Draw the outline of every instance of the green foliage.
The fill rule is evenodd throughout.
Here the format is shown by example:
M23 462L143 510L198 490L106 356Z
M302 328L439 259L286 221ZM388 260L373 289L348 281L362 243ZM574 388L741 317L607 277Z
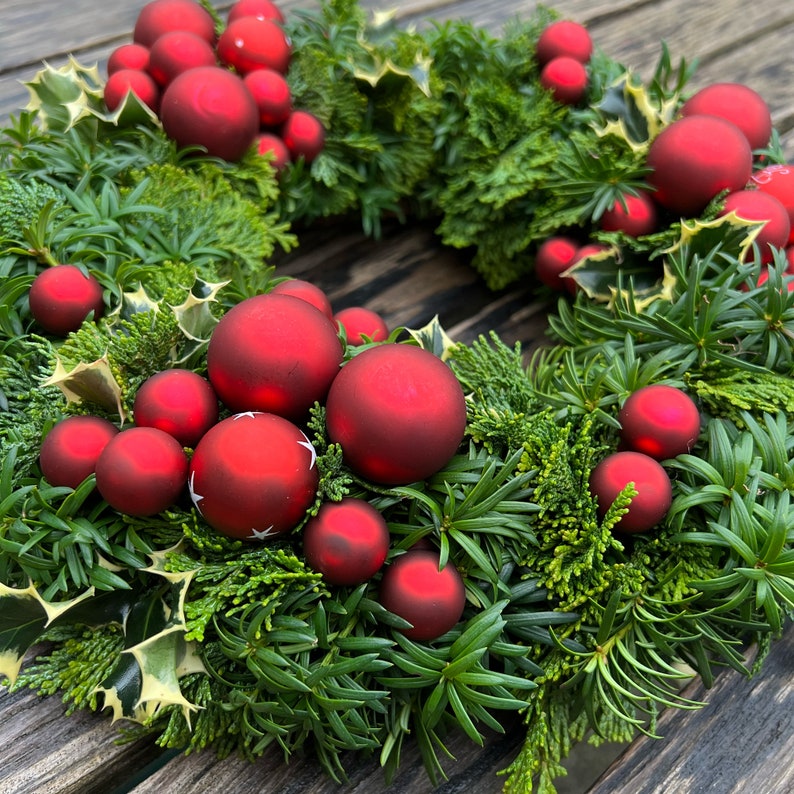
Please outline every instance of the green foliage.
M49 203L58 204L63 199L51 185L33 178L25 179L2 174L0 178L0 241L20 240L24 230L35 223L38 216Z

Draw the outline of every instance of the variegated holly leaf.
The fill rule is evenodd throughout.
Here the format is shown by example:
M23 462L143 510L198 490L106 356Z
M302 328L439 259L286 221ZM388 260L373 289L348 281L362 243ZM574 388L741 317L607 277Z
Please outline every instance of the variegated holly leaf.
M689 220L682 220L680 226L681 230L679 239L663 253L668 254L685 253L688 258L695 256L706 257L712 252L718 249L741 260L745 259L763 225L762 222L743 219L733 211L709 221L695 219Z
M118 320L127 321L134 315L150 311L156 312L160 310L160 304L155 300L150 297L143 287L139 285L137 289L133 291L129 290L122 293L119 303L108 317L108 321L110 325L114 325Z
M455 344L440 324L437 314L428 324L419 329L406 329L410 336L418 342L420 346L444 360L448 357L450 348Z
M211 309L211 304L217 303L217 295L229 282L212 283L197 279L183 303L176 305L170 306L176 317L180 329L188 341L180 363L187 360L208 344L212 331L217 323L217 319Z
M108 358L104 356L90 363L80 362L68 372L61 359L57 357L55 368L51 376L42 382L42 386L57 386L66 398L68 403L80 404L86 402L99 406L109 411L115 411L123 423L126 418L126 412L123 406L121 389L112 372Z

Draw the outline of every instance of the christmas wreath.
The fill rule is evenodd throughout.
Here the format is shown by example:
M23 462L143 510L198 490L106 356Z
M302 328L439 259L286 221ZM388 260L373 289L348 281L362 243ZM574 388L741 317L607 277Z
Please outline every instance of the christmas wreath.
M653 729L660 709L698 707L680 695L680 682L728 667L749 674L743 649L756 643L756 666L794 608L793 295L789 246L794 189L768 110L756 92L732 83L688 93L690 67L664 54L647 84L594 47L584 28L545 9L509 25L499 39L461 20L405 31L387 13L369 18L353 0L329 0L316 11L284 15L268 0L238 0L227 18L192 0L155 0L142 7L133 41L113 52L106 76L73 60L63 68L44 67L30 82L31 102L4 130L0 142L0 400L0 671L12 687L62 694L72 709L110 710L132 736L154 733L160 746L255 757L277 745L287 757L308 745L332 778L342 781L351 751L378 755L387 777L395 773L406 736L418 742L429 776L442 778L445 735L457 728L476 742L509 711L521 714L526 741L502 780L506 792L553 791L562 758L584 736L620 741ZM436 320L419 329L389 329L367 309L337 316L317 286L278 275L278 260L314 223L353 215L376 238L385 216L432 221L443 244L464 249L490 290L532 279L541 297L555 296L547 345L530 355L490 333L467 345L450 339Z

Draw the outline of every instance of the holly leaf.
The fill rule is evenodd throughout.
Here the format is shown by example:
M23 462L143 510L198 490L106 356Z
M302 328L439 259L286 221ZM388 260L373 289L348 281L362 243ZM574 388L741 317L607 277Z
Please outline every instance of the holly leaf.
M179 329L189 341L180 362L186 361L199 350L208 344L212 331L218 321L211 311L211 304L217 302L217 293L230 282L211 283L198 278L183 303L177 305L169 306L176 316Z
M744 260L763 226L763 222L743 219L733 211L723 216L707 221L695 219L680 221L681 232L678 240L663 253L669 255L685 252L689 259L695 256L706 257L717 249L734 255L740 260Z
M88 402L118 414L123 424L126 418L126 412L123 406L121 389L113 374L107 355L89 363L81 362L68 372L61 359L57 357L55 368L51 376L42 382L42 386L57 386L66 398L67 404Z
M444 330L440 323L437 314L428 324L419 329L406 329L410 336L417 341L420 346L432 353L441 359L446 360L454 343Z

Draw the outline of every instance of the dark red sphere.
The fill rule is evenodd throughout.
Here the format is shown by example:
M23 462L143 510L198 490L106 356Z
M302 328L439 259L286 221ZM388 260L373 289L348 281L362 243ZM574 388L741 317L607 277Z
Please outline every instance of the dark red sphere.
M251 16L263 19L269 19L282 24L286 21L284 15L278 6L270 0L238 0L230 8L226 22L230 23L241 17L247 16Z
M263 133L257 136L254 143L257 152L261 155L269 157L272 166L277 172L281 172L287 165L290 161L290 155L286 146L280 136L269 133Z
M590 34L584 26L574 21L568 20L558 20L547 25L541 33L536 44L536 57L541 67L556 57L564 56L573 58L584 64L589 61L593 51L593 44Z
M232 411L266 411L297 421L305 419L313 404L324 400L342 362L343 350L334 324L325 314L305 300L296 297L269 293L245 299L228 311L217 324L210 339L207 354L208 377L221 401Z
M175 30L188 31L200 36L212 45L215 41L215 23L210 13L195 0L151 0L142 7L137 17L133 32L133 42L149 47L163 34Z
M772 164L761 169L754 173L748 187L755 187L759 190L778 199L788 211L791 228L789 239L789 245L794 244L794 165L788 164Z
M191 459L188 481L192 500L205 521L217 531L234 538L256 540L268 538L291 530L302 521L308 508L314 503L319 480L314 449L305 434L295 425L283 418L270 413L246 412L224 419L209 430L198 444Z
M103 314L104 307L102 286L94 276L86 273L76 265L62 264L50 267L38 274L31 285L28 298L31 314L38 324L48 333L58 336L65 336L69 333L77 330L93 311L95 319Z
M592 471L589 483L591 494L597 499L599 515L603 516L619 494L631 482L638 493L632 500L627 512L623 515L615 526L616 530L627 533L641 533L647 531L657 524L666 516L672 501L672 487L670 479L665 470L658 461L646 454L633 451L620 451L607 456Z
M280 24L271 19L259 18L252 16L241 16L230 23L219 37L216 50L221 62L235 69L238 73L243 74L259 69L268 68L286 75L293 52L290 41Z
M303 159L307 162L313 161L323 150L325 143L325 129L319 119L313 114L307 111L294 110L284 123L281 129L281 136L293 160Z
M621 426L620 436L624 446L636 452L641 452L660 461L690 452L700 433L700 413L693 399L683 390L664 384L653 384L641 388L631 394L624 403L618 415Z
M458 570L450 562L439 572L439 555L433 551L411 550L393 560L384 570L379 597L380 602L387 610L411 623L413 628L400 630L411 639L425 641L434 640L452 629L461 619L465 605L465 584Z
M151 46L148 72L159 86L166 87L175 77L189 69L202 66L217 66L214 48L203 38L188 31L171 31L160 36Z
M646 191L640 191L636 196L628 194L623 196L623 203L616 201L614 205L602 215L600 224L603 231L621 231L632 238L650 234L657 229L657 209L652 197Z
M260 123L263 127L275 127L282 124L289 116L292 110L292 93L284 75L276 70L263 68L248 72L243 79L244 83L250 92L258 107Z
M121 69L110 74L103 90L103 96L105 104L109 111L116 111L129 92L134 94L140 101L154 112L158 111L160 100L160 89L152 77L145 71L133 69Z
M119 431L117 427L106 419L95 416L74 415L63 419L52 427L45 437L40 450L40 466L44 477L51 485L75 488L95 471L97 459L107 444Z
M181 445L168 433L153 427L133 427L119 433L110 440L101 453L96 464L96 482L99 493L114 509L131 516L147 517L162 512L178 500L185 486L188 468L188 460Z
M384 517L373 505L362 499L347 497L338 502L326 502L320 508L316 516L308 520L303 531L304 554L307 562L311 568L322 573L325 580L334 585L353 586L367 581L381 568L387 557L390 539L389 531Z
M156 427L170 434L184 447L194 447L207 430L217 422L219 414L218 399L209 381L191 370L175 368L158 372L147 379L137 391L133 405L133 415L136 426Z
M378 342L385 341L389 335L388 326L380 314L368 308L355 306L342 309L333 318L344 328L346 337L347 343L354 346L362 345L368 340Z
M241 78L226 69L216 66L204 66L191 69L177 76L163 92L160 110L160 117L166 134L182 147L193 146L203 147L209 155L218 157L228 161L237 161L252 146L259 130L259 119L256 104Z
M290 278L276 284L271 290L271 294L287 295L305 300L326 315L329 319L333 319L333 312L330 300L325 292L321 288L310 282L302 279Z
M580 242L565 236L552 236L543 241L538 248L535 259L535 275L542 284L556 291L562 291L569 288L565 285L572 279L561 275L575 263L580 246Z
M791 223L787 209L775 196L760 190L746 189L731 193L726 197L724 208L720 211L719 217L734 212L738 217L745 220L763 222L763 225L758 232L754 242L758 246L762 263L770 263L774 257L774 250L787 247L791 229Z
M549 61L543 68L540 75L540 82L543 87L551 91L555 99L562 104L571 105L576 105L584 98L588 84L588 76L586 68L580 61L568 56L559 56Z
M132 43L126 43L119 46L113 50L108 58L107 65L107 71L109 75L122 69L131 69L139 71L146 71L149 61L149 48L140 44Z
M345 364L331 385L326 402L327 429L331 440L341 445L345 461L354 472L374 482L393 485L409 483L426 478L443 468L456 452L464 436L467 418L465 397L461 386L449 367L429 351L409 344L386 343L364 350Z

